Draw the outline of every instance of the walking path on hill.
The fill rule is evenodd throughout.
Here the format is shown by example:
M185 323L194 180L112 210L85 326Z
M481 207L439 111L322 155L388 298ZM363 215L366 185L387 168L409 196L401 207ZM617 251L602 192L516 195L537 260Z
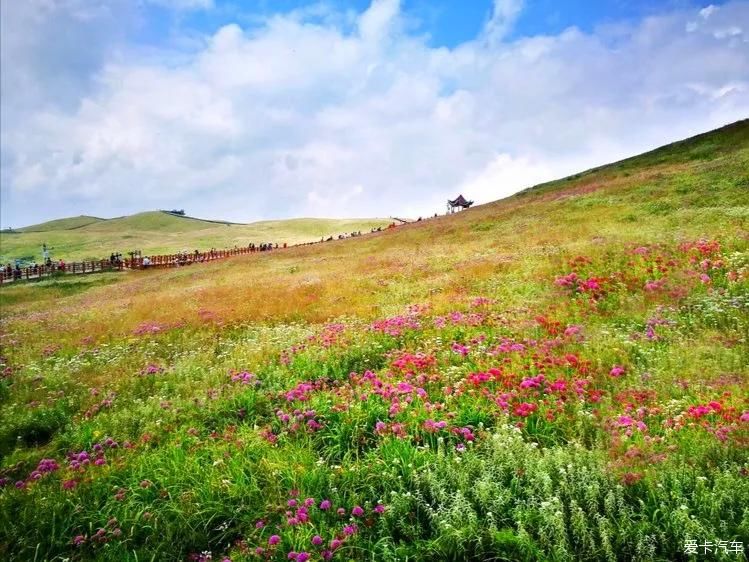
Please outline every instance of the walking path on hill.
M290 245L264 244L218 250L212 249L206 252L195 251L191 253L185 251L175 254L144 256L135 256L123 259L114 257L102 260L67 263L62 260L55 262L50 261L46 264L23 267L13 267L9 264L5 267L0 268L0 285L23 281L35 281L54 276L108 272L128 270L177 267L229 258L233 256L251 254L258 252L275 251L297 247L313 245L330 241L362 236L361 230L346 235L330 236L319 241ZM395 228L399 225L394 222L387 229ZM382 228L373 229L370 233L381 232Z

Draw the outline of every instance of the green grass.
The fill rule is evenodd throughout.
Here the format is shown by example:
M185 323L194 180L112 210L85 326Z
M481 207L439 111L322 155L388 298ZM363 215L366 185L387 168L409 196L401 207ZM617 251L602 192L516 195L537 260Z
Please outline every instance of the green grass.
M97 217L82 215L81 216L62 219L53 220L38 224L16 229L16 232L45 232L61 230L69 230L107 220Z
M124 253L139 249L145 254L175 253L184 250L222 248L267 242L292 244L317 241L324 237L357 231L368 232L374 227L387 226L390 221L386 219L318 219L308 218L259 222L244 224L205 220L173 215L159 210L111 219L101 219L85 216L57 220L16 230L12 233L0 232L0 264L17 258L40 261L42 244L46 243L51 249L52 257L69 261L105 258L112 252Z
M303 550L319 561L334 539L333 560L684 561L686 540L749 544L749 228L749 120L711 133L459 213L358 238L180 268L62 279L5 287L0 293L0 479L0 558L11 560L208 560L278 560ZM711 560L747 560L746 553L716 552ZM306 516L288 502L315 499ZM70 462L83 451L100 464Z

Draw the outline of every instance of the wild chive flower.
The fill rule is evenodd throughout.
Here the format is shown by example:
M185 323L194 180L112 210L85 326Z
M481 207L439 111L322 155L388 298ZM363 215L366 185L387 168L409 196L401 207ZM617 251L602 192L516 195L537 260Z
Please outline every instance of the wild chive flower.
M338 508L337 510L337 514L342 517L345 516L346 512L347 511L343 508Z
M374 507L373 511L378 514L383 514L385 511L385 507L383 504L379 503Z
M360 517L364 515L364 510L358 505L353 508L351 514L355 517Z
M296 562L307 562L310 558L310 554L306 552L301 552L297 554L296 559L295 557Z
M320 503L319 508L319 509L324 511L330 509L332 505L330 501L326 499Z
M357 531L357 526L352 524L348 525L345 525L343 529L343 533L348 536L350 536L356 533Z
M320 535L316 535L312 537L311 542L314 546L319 546L323 544L323 540L321 536Z
M625 373L625 368L622 366L618 365L614 365L608 374L612 377L617 378L623 376Z
M272 546L279 544L281 539L280 536L276 535L271 535L268 540L268 544Z
M341 547L342 543L343 544L341 540L336 538L336 539L331 540L330 544L330 548L333 552L334 551Z
M261 529L265 527L265 522L262 520L258 520L255 525L256 529Z

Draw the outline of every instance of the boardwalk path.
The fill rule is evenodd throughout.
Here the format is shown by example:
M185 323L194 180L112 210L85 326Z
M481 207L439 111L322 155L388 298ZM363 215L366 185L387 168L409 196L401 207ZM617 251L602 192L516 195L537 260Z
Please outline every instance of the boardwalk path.
M21 268L17 270L4 268L0 269L0 284L7 284L19 281L27 281L38 280L55 275L70 275L114 271L122 271L128 269L142 269L172 267L208 262L240 255L250 254L265 251L278 251L294 247L324 243L320 241L297 244L292 246L280 245L271 249L261 250L259 246L252 246L203 252L184 253L131 258L120 260L105 260L33 266ZM151 263L144 264L145 259L149 259ZM397 224L393 223L389 228L395 228ZM336 240L330 237L324 241Z

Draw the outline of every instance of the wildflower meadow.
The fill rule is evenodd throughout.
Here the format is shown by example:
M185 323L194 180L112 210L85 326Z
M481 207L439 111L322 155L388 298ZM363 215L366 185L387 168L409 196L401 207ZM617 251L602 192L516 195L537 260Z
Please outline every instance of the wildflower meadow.
M543 186L494 204L352 240L171 270L103 274L2 288L2 347L0 393L0 557L4 560L382 561L419 560L746 560L749 543L749 175L749 124L744 123L636 158Z

